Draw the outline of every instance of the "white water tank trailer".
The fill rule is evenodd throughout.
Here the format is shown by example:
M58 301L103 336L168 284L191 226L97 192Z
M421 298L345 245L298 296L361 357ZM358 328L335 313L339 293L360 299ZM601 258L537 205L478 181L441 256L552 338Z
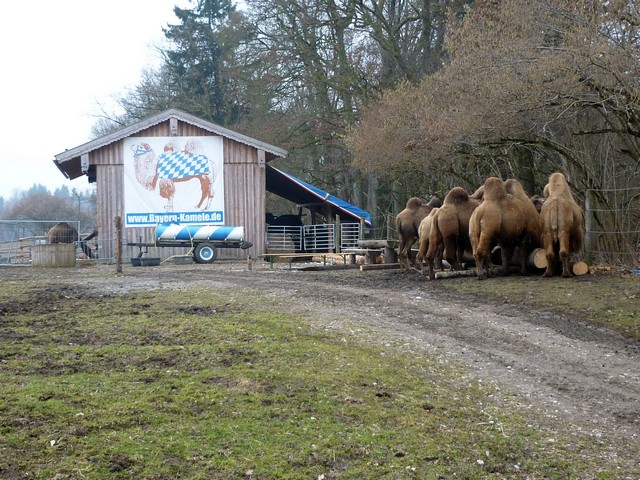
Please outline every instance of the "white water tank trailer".
M225 226L189 224L185 225L174 223L164 223L156 225L155 233L155 243L132 242L127 245L140 247L139 258L143 255L142 247L192 247L190 252L197 263L213 263L217 257L216 248L236 248L247 249L254 245L244 239L244 226Z

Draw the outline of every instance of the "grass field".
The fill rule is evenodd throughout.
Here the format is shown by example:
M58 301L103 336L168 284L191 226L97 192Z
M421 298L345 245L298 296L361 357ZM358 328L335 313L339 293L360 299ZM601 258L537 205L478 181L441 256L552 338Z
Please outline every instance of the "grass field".
M355 336L331 334L279 310L256 292L249 294L196 287L115 294L82 293L61 284L5 282L0 298L0 477L46 479L88 478L203 479L485 479L603 479L640 478L640 472L621 472L608 446L595 436L570 434L559 425L550 429L510 407L511 398L469 376L464 370L410 350L363 343Z

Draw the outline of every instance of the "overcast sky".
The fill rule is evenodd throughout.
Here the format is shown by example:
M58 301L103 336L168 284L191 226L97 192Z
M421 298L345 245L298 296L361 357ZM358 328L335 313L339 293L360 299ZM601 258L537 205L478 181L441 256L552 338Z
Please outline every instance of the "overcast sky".
M177 22L172 6L188 7L188 0L32 0L27 2L3 2L1 9L3 21L0 30L0 48L2 63L2 82L0 86L0 130L3 143L0 153L0 196L8 199L18 191L28 190L33 184L43 184L52 191L64 185L82 190L89 188L86 175L69 182L53 163L54 155L89 141L91 126L96 122L97 102L108 103L110 98L136 85L144 68L159 64L155 47L161 45L164 38L162 28Z

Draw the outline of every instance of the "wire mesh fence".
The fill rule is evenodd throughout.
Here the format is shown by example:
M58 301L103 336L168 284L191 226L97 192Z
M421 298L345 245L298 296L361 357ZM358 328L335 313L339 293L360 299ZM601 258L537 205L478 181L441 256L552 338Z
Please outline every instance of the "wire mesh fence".
M0 265L29 265L31 262L31 255L32 247L38 245L42 245L47 243L47 234L51 228L61 221L10 220L0 220ZM76 231L72 242L76 242L80 240L78 232L80 225L79 221L64 221Z
M640 186L635 188L588 190L585 196L585 254L588 262L634 266L640 264Z

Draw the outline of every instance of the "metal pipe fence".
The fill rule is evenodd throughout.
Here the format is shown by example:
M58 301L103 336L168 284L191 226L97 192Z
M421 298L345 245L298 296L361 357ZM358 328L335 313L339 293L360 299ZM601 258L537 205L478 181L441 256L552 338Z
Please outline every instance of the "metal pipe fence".
M266 253L334 252L339 249L357 247L359 239L364 237L363 226L359 223L339 223L339 230L335 224L324 224L297 226L283 226L267 225L266 230ZM336 240L338 232L340 241Z

